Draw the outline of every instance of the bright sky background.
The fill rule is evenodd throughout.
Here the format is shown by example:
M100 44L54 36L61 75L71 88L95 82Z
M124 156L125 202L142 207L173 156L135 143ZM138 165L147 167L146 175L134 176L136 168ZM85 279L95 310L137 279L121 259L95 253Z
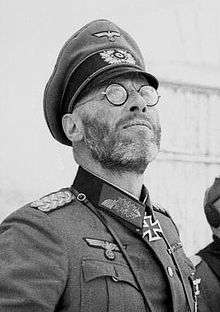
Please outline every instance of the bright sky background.
M1 74L0 79L1 90L0 95L0 190L2 211L0 219L21 204L70 184L76 167L73 163L70 149L57 143L50 135L43 118L42 99L45 85L51 73L59 51L63 44L72 34L89 21L100 18L106 18L111 20L133 35L141 47L149 70L162 80L182 82L220 87L220 0L159 0L127 1L119 0L103 1L79 0L81 1L23 0L16 1L8 0L0 0L0 30L1 34L0 67Z

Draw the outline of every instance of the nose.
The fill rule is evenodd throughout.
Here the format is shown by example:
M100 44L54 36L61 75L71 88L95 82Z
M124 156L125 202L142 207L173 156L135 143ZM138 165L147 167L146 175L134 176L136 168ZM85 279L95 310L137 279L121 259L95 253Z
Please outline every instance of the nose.
M147 109L146 107L146 103L142 97L138 93L134 91L135 92L133 92L129 94L129 98L127 102L127 109L131 112L141 113L145 113Z

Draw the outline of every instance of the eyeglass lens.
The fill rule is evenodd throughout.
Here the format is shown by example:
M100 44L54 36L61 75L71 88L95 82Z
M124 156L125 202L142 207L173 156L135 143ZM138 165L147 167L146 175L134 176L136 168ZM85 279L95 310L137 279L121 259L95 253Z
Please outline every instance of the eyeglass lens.
M110 84L106 89L106 91L102 93L105 94L109 102L114 105L121 105L125 103L128 97L128 92L122 85L118 84ZM156 105L159 99L159 97L156 89L148 85L145 85L140 88L139 93L144 99L147 103L146 105L148 106L152 106Z

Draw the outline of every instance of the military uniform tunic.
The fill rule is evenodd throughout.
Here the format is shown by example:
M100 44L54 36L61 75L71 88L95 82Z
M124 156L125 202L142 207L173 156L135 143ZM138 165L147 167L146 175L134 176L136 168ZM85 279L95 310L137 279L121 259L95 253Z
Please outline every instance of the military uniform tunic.
M183 251L176 228L168 214L152 205L145 188L143 188L140 201L81 168L80 167L72 187L50 195L34 203L29 204L13 213L5 219L0 227L0 312L39 311L44 312L61 311L65 312L84 311L114 312L118 311L135 312L149 311L162 312L174 312L194 311L194 295L192 285L192 278L194 271L192 264ZM135 273L140 281L149 305L147 309L140 287L123 254L107 227L87 205L77 200L73 194L75 190L85 195L91 204L104 218L112 227L119 238L125 251L130 259Z
M200 312L214 312L220 310L220 238L214 235L213 236L213 241L204 248L197 253L197 255L191 257L196 269L196 277L201 278L200 294L201 293L198 299L198 306Z

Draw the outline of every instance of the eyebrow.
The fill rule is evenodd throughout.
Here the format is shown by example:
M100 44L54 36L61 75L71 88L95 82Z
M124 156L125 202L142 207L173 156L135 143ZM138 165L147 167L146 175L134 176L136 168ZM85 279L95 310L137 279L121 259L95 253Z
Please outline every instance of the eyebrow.
M98 91L102 88L107 88L109 85L114 83L123 85L123 82L127 80L136 80L136 82L141 84L141 86L145 85L149 85L149 83L145 77L141 75L135 75L137 74L133 75L132 75L124 77L119 75L114 77L105 79L105 77L98 77L92 81L90 86L89 86L88 90L86 90L85 95L88 95L91 91L94 92Z

